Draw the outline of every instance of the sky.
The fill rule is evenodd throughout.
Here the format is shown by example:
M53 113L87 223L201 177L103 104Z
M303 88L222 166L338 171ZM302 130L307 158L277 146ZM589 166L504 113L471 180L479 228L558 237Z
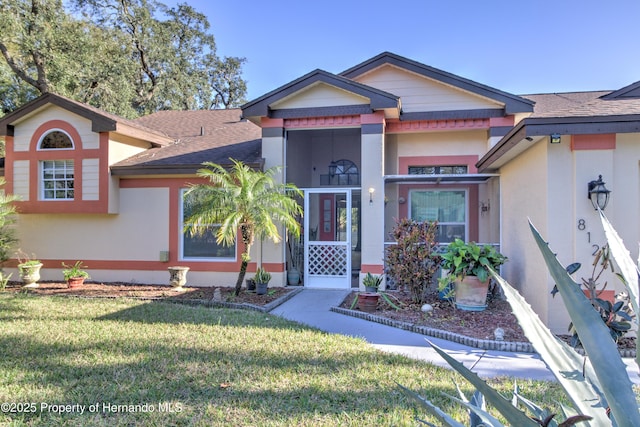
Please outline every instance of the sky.
M253 0L160 0L169 6L185 2L208 17L220 56L237 56L247 58L242 72L248 87L247 100L254 99L318 68L337 74L382 52L387 51L516 95L557 92L615 90L640 80L640 0L634 0L439 0L368 0L324 0L320 1L294 0L257 1Z

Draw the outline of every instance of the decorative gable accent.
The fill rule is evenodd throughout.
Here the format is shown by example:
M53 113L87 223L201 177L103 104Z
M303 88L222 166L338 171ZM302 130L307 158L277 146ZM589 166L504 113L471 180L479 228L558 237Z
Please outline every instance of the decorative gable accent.
M332 116L348 114L368 114L375 110L388 109L394 109L399 112L400 108L399 97L385 92L318 69L299 78L242 106L242 113L245 118L265 117L276 118L295 118L321 116ZM338 105L327 106L317 95L321 93L328 93L337 94L336 90L340 90L350 95L343 94ZM345 104L346 99L352 99L356 104ZM320 90L316 91L316 85ZM296 108L290 108L293 104ZM327 90L327 86L332 88ZM311 92L306 92L311 88Z

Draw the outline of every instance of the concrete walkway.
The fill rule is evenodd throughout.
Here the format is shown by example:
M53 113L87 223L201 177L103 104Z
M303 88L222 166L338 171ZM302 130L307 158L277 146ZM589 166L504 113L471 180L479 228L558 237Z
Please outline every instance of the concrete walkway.
M271 313L327 332L362 338L378 349L387 352L399 354L449 368L448 364L431 348L426 339L443 348L457 360L461 362L482 377L487 378L501 376L510 376L529 379L554 380L554 377L537 354L504 352L476 349L452 342L415 333L349 316L331 312L330 307L339 305L351 290L334 290L304 289L303 291L270 312ZM631 380L640 385L640 378L633 359L625 359Z

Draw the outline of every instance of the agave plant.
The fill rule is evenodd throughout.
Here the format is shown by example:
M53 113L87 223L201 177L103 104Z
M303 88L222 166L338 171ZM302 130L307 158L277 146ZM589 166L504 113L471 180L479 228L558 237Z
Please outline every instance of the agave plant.
M526 335L565 391L572 407L561 406L563 421L557 422L556 416L520 395L516 388L511 401L502 396L474 373L432 343L433 348L480 393L512 426L570 426L580 422L590 426L608 426L625 427L640 426L640 412L626 368L608 329L585 295L556 257L534 226L530 224L532 233L566 306L574 326L582 341L586 356L582 356L568 345L555 337L520 294L493 270L489 272L502 289ZM628 252L604 215L600 213L614 258L625 279L628 293L637 314L638 278L638 269L630 260ZM478 404L482 399L470 401L449 396L467 407L473 415L471 426L487 425L494 426L504 425ZM463 425L416 393L401 386L404 392L415 399L444 425L457 427ZM524 406L528 413L518 408L518 404Z

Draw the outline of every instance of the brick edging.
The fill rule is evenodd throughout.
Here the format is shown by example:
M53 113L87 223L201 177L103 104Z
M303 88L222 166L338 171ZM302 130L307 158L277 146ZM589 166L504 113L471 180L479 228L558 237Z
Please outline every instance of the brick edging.
M537 353L531 343L525 342L514 342L478 339L446 331L387 318L364 312L340 307L331 307L331 311L341 314L363 319L424 335L442 339L480 349L487 350L506 351L524 353ZM619 350L621 357L626 358L636 358L636 351L631 349ZM582 348L574 348L580 355L586 354Z

